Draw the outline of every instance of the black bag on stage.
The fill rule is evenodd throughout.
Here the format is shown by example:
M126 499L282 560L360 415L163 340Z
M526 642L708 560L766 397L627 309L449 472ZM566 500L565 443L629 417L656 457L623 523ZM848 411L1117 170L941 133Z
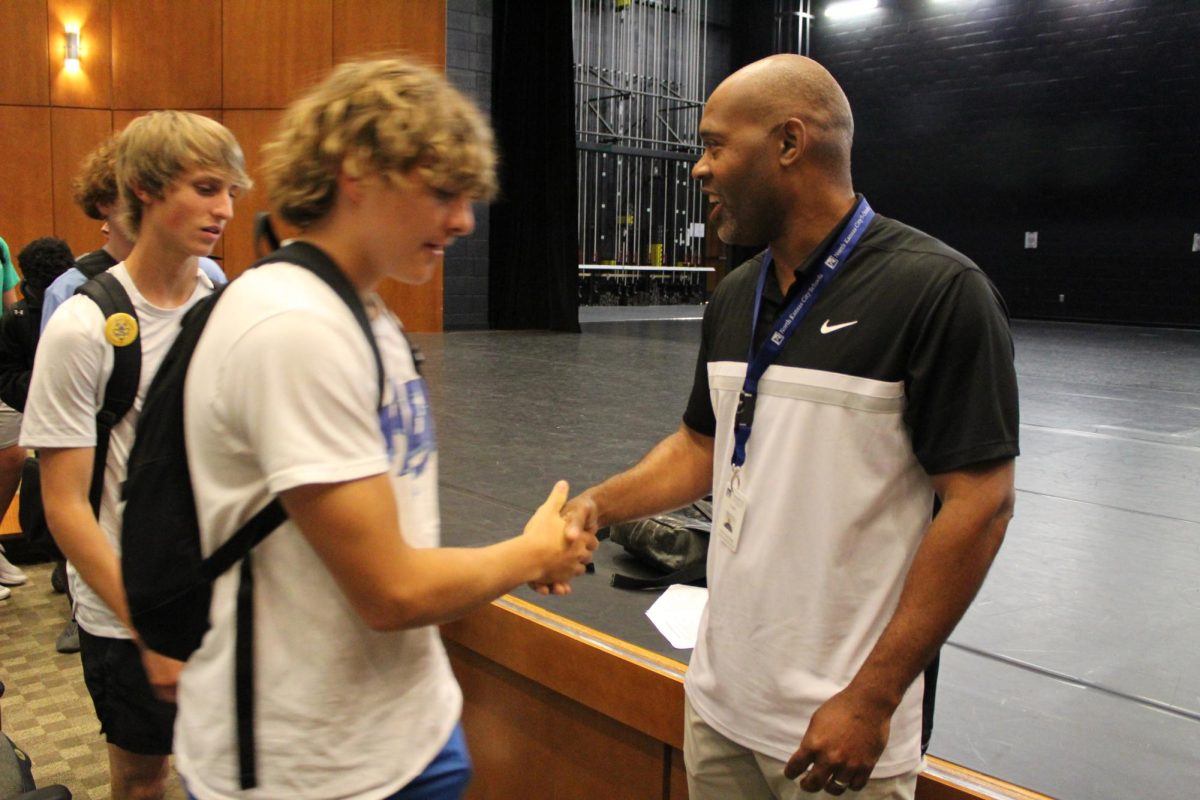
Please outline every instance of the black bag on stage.
M613 574L612 585L617 588L636 589L658 589L677 583L705 583L707 554L712 521L712 500L707 498L683 508L637 521L616 524L602 530L598 535L624 547L627 552L662 574L654 578L639 578L622 574Z

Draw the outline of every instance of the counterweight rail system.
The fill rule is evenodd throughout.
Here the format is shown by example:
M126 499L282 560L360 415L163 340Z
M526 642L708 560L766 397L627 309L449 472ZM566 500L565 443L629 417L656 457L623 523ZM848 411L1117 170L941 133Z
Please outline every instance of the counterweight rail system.
M697 130L703 106L708 0L573 0L576 104L579 264L594 267L581 272L583 302L693 302L702 298L705 284L703 222L707 204L689 173L700 153ZM698 268L692 270L618 271L621 266ZM610 268L608 273L596 272L594 265Z

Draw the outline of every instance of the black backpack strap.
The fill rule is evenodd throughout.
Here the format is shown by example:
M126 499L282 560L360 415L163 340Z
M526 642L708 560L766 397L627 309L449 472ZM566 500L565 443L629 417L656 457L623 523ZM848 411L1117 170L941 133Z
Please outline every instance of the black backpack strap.
M240 527L237 532L202 561L200 568L204 579L211 582L249 554L251 550L284 522L288 516L279 499L275 498Z
M611 578L611 584L614 588L640 590L664 588L677 583L690 583L706 579L706 562L686 566L678 570L661 576L650 578L639 578L624 574L614 573Z
M240 785L243 790L257 787L254 711L254 613L252 556L248 551L242 561L236 605L235 648L235 698Z
M100 249L79 256L74 265L89 281L119 263L107 251Z
M257 253L277 251L281 246L281 242L274 228L269 212L261 211L255 214L253 225L253 235Z
M237 595L235 625L235 700L240 783L242 790L257 787L256 766L256 743L254 721L254 583L251 550L286 520L287 515L279 499L275 498L242 526L233 536L214 551L200 566L207 580L212 581L241 558L241 570Z
M114 427L133 405L140 380L141 362L141 344L138 317L128 293L116 277L107 272L102 272L78 288L76 293L86 296L98 305L105 319L105 337L113 347L114 361L113 370L106 385L103 404L96 417L97 437L89 498L94 512L99 515L109 440Z
M227 570L240 559L241 563L236 609L235 656L235 680L236 722L240 785L242 789L254 788L257 784L254 712L254 583L251 549L284 522L287 513L276 497L249 520L202 563L201 568L210 581ZM299 265L315 273L332 288L350 309L369 343L376 364L378 393L377 406L382 408L385 376L382 359L366 310L356 289L332 260L317 247L305 242L293 242L255 263L254 267L270 263L283 262Z
M304 241L296 241L285 246L254 264L255 267L270 263L283 262L299 265L315 273L330 286L350 309L368 341L376 363L378 386L378 397L377 406L382 407L385 375L382 360L366 310L359 293L330 257L316 246Z
M922 725L921 750L922 756L927 752L933 731L936 700L937 683L940 666L941 649L937 653L924 671L924 692L922 706Z

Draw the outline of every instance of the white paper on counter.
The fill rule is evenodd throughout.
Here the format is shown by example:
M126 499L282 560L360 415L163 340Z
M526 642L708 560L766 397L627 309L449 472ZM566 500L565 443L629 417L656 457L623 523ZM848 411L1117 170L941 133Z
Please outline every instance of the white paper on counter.
M674 584L669 587L646 612L647 616L674 647L678 649L687 649L695 647L702 612L707 602L709 592L706 588L680 584Z

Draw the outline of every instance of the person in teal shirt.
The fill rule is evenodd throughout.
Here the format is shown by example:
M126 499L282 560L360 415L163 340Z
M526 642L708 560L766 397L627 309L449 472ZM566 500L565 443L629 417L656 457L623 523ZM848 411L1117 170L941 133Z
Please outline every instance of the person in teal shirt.
M2 267L2 279L0 283L3 295L3 308L6 309L17 300L16 293L16 286L20 283L20 278L13 264L9 248L4 239L0 237L0 267Z

